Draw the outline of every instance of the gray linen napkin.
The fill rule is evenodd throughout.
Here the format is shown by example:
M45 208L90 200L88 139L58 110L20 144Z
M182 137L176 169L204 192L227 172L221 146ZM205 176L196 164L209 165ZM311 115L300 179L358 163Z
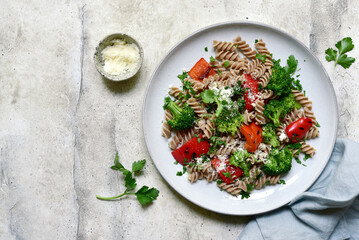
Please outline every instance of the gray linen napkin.
M353 141L346 139L337 139L333 152L325 169L315 183L305 192L285 206L273 211L260 215L255 216L248 224L239 236L238 240L255 239L274 239L278 240L283 239L359 239L359 144Z

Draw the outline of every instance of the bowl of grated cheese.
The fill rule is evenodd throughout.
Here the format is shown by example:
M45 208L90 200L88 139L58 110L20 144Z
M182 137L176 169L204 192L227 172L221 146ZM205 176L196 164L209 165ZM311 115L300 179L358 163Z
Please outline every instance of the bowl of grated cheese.
M104 77L110 80L115 81L119 81L126 80L136 75L141 67L143 59L143 51L141 46L135 39L128 35L124 34L117 33L108 36L101 41L97 47L94 55L94 59L96 67L99 73Z

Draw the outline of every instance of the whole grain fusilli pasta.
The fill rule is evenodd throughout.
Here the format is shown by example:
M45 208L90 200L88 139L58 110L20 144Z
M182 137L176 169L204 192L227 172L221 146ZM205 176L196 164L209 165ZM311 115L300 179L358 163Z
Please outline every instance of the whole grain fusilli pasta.
M231 42L217 40L213 40L213 49L215 58L211 57L209 62L201 60L188 72L178 75L183 85L179 87L171 86L169 92L170 97L165 99L165 115L162 127L162 135L169 140L169 145L176 160L187 168L188 179L192 183L202 180L209 182L216 181L218 187L235 196L241 195L246 198L253 189L259 189L282 182L280 178L292 167L290 166L285 170L271 170L269 165L282 157L297 157L301 154L314 155L316 150L308 144L309 140L320 135L311 100L298 88L297 82L293 82L294 74L288 78L288 69L279 65L279 60L272 59L272 55L263 39L256 40L253 48L239 36ZM305 119L310 123L296 139L289 129L296 125L296 121L304 117L314 120ZM183 118L181 124L173 125L179 112L184 111L185 108L187 116L194 116L190 120ZM292 84L284 92L273 86L282 80ZM178 105L172 113L169 105L169 99ZM276 116L270 115L274 105L279 110ZM284 100L290 99L292 103L280 108ZM275 166L285 165L282 163Z
M257 52L250 47L246 42L247 41L242 40L240 36L237 36L233 41L233 43L237 48L240 51L250 59L255 59Z
M170 111L167 108L165 111L165 118L163 123L162 132L162 136L164 136L166 138L170 138L171 136L171 128L168 123L167 121L171 119L172 119L172 115Z
M234 45L232 45L234 44L230 42L226 42L218 41L214 40L213 42L213 46L216 50L217 51L230 51L234 52L236 49Z

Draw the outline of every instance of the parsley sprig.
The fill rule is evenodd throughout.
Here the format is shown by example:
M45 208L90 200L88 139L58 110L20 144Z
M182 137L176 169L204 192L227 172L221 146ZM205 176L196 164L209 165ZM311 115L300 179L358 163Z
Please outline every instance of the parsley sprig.
M348 68L352 65L351 64L355 62L355 58L349 57L344 53L346 53L350 51L354 48L354 46L350 37L346 37L336 43L335 46L338 50L334 50L333 48L329 48L324 52L327 54L325 58L328 62L333 61L335 62L335 66L338 64L342 66L344 69ZM338 51L339 51L339 54L338 55Z
M119 161L119 157L117 152L116 154L113 167L111 165L111 169L121 171L125 177L125 185L126 189L123 193L117 196L111 197L103 197L96 195L96 198L102 200L112 200L120 198L126 195L135 195L140 203L140 204L145 205L150 203L158 197L160 191L155 188L150 188L147 186L142 186L137 192L131 192L137 187L136 179L133 177L134 173L138 174L142 170L146 162L145 158L144 160L136 161L132 163L132 171L126 169Z

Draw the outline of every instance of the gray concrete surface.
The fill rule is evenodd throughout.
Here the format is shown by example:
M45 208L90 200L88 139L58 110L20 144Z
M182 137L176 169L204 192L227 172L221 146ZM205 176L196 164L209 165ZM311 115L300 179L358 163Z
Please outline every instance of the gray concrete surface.
M358 101L359 80L355 77L359 71L357 62L348 71L325 61L324 50L349 35L357 46L350 55L358 56L359 47L358 2L353 0L318 0L292 1L282 0L242 1L231 0L221 1L206 0L192 1L143 1L139 0L105 1L20 1L0 0L0 221L0 239L235 239L251 217L226 216L207 211L190 203L169 187L159 174L150 159L144 142L141 117L144 93L151 74L160 60L172 46L192 32L211 24L232 20L245 20L263 22L277 27L291 34L310 47L324 65L332 80L338 99L340 120L338 136L359 140L359 129L355 123L359 116ZM93 56L96 45L103 37L114 32L128 33L140 41L144 47L145 59L140 73L133 81L115 83L102 79L95 69ZM139 184L155 185L160 191L160 196L151 207L141 207L131 196L115 202L98 201L95 194L112 195L122 191L120 175L110 169L116 149L120 152L120 159L127 167L132 161L146 158L148 163L142 177L138 179Z

